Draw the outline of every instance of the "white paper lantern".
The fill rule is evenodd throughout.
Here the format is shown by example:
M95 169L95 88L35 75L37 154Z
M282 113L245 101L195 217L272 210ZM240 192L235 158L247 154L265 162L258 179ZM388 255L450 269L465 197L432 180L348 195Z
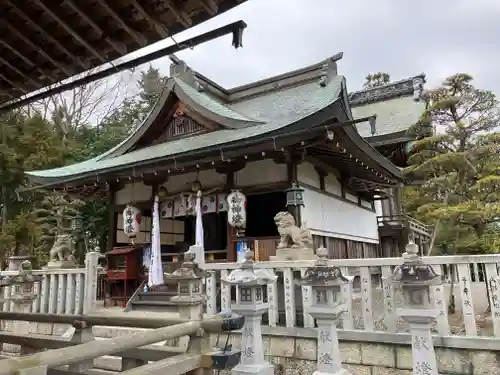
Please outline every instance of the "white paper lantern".
M140 231L140 226L142 221L142 217L141 213L139 209L129 204L125 208L123 212L123 229L125 234L130 238L135 238Z
M241 191L237 190L233 190L227 197L228 211L228 222L232 227L239 228L246 228L246 197Z

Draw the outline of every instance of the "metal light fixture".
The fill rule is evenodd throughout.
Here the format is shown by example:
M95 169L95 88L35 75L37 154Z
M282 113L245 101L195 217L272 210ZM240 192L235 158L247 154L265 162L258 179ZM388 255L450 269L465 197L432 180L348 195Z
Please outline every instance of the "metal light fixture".
M83 216L82 216L78 214L73 217L71 225L72 227L72 231L77 232L82 232L83 230Z
M286 207L293 206L295 207L300 206L304 206L304 200L303 195L304 189L300 188L300 187L296 182L292 182L292 187L286 190Z

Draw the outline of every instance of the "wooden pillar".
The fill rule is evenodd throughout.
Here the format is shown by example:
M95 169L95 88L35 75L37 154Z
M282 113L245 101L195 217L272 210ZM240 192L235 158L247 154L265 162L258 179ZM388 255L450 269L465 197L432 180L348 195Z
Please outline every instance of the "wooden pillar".
M106 252L111 251L115 245L116 241L117 223L117 216L115 206L115 198L116 192L118 189L118 185L110 183L108 193L107 199L108 209L108 238L106 244Z
M224 174L226 177L226 181L224 189L226 193L232 192L230 191L236 187L235 177L236 172L242 169L246 166L246 162L244 161L235 161L215 168L215 171L220 174ZM233 241L235 234L234 228L228 224L226 220L227 232L227 239L226 254L226 258L228 262L236 262L236 250Z

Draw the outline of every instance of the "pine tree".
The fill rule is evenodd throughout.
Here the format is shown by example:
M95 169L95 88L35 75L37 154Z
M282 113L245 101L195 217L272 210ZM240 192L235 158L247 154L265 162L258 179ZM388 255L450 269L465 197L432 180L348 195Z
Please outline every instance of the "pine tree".
M498 152L500 148L500 133L493 132L500 124L500 113L497 100L492 92L475 88L472 83L473 78L466 74L457 74L446 79L439 87L424 94L427 106L419 122L410 129L410 133L418 139L412 146L412 154L408 160L409 166L405 171L409 177L422 182L420 187L406 192L406 201L405 206L409 213L428 223L439 224L437 242L438 248L447 248L454 252L465 252L469 253L493 251L500 239L496 225L500 218L500 203L498 203L500 189L500 160Z
M363 85L363 89L368 89L382 86L386 85L391 82L390 81L390 76L388 73L382 72L376 72L378 73L368 74L365 78L365 82Z

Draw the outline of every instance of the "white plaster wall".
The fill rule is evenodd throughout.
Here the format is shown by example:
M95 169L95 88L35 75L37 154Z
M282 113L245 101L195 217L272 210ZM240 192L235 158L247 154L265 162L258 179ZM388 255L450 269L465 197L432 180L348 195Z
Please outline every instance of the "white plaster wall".
M269 184L287 181L287 168L285 164L278 164L270 159L262 160L248 163L244 168L235 174L235 184L239 187L244 187Z
M115 203L118 205L122 205L127 204L133 202L142 202L146 201L151 200L152 192L152 187L146 185L141 182L132 183L126 184L124 188L116 192L115 199Z
M313 165L310 163L305 162L298 165L298 178L299 182L318 188L320 188L320 181L319 176Z
M309 188L303 187L305 207L302 208L302 226L310 229L313 234L331 237L343 238L353 240L365 242L378 243L379 241L377 221L375 212L371 211L328 195L315 191Z
M330 173L325 177L325 190L326 192L340 196L342 195L342 190L341 183L334 174Z

